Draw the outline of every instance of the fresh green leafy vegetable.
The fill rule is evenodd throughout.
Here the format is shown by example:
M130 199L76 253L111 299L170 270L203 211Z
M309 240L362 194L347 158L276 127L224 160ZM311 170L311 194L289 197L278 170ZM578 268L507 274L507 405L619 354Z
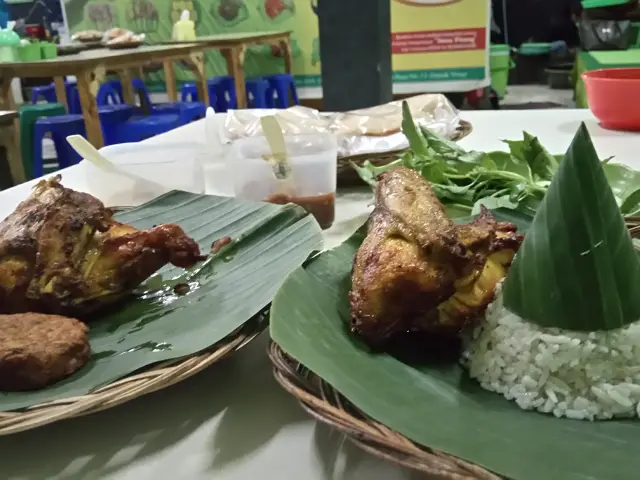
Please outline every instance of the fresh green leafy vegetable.
M582 124L558 169L517 254L503 286L504 303L507 308L528 321L546 327L558 327L571 330L590 331L615 329L640 319L640 298L636 291L640 281L640 262L606 175L604 166L599 161L586 127Z
M353 165L360 177L371 186L375 185L377 176L394 166L400 165L419 171L432 185L436 194L445 207L469 214L478 212L481 204L491 208L512 208L528 214L534 213L545 195L562 157L548 152L536 137L524 132L522 140L505 140L510 152L497 151L489 152L466 151L456 143L443 138L426 128L416 126L406 102L403 105L403 116L402 129L409 142L410 149L393 162L380 167L367 162L361 166ZM640 173L622 165L610 163L610 158L602 162L617 203L624 215L640 214Z

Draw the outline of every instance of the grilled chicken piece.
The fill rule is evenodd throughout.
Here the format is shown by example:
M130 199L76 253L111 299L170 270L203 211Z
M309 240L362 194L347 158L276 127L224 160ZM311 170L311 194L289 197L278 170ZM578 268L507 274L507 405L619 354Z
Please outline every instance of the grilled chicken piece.
M17 207L0 225L0 313L36 312L83 316L128 294L151 275L167 263L186 268L205 258L200 253L198 245L176 224L159 225L144 232L114 220L111 212L96 197L62 187L59 176L38 183L30 196Z
M350 293L352 329L373 345L382 343L395 333L416 330L439 332L459 331L469 319L480 314L492 299L495 286L504 276L507 268L522 239L511 224L497 222L488 210L484 209L479 217L469 224L456 226L448 217L427 181L415 171L402 167L397 167L387 171L379 178L376 193L376 207L369 221L367 236L355 256L352 274L352 289Z
M481 205L481 214L472 222L457 226L458 238L467 250L472 253L472 260L468 266L467 272L454 283L455 292L449 299L438 306L438 322L442 325L449 325L455 328L462 326L469 320L479 315L493 299L496 286L504 278L516 252L523 240L523 236L517 233L515 225L507 222L498 222L488 209Z

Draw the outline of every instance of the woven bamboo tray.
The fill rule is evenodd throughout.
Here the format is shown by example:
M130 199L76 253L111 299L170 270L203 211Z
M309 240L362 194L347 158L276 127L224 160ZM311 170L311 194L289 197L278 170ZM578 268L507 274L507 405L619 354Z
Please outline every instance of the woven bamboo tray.
M399 155L408 150L408 148L394 151L375 154L362 154L338 158L337 175L338 186L343 187L363 185L364 183L353 168L352 163L361 165L368 160L375 166L380 166L385 165L397 159ZM457 129L451 140L458 141L467 136L471 133L472 127L471 123L461 119Z
M270 342L268 353L273 365L274 377L284 389L298 399L301 405L312 417L341 431L354 443L367 452L385 460L425 473L429 479L456 480L499 480L500 477L478 466L436 450L421 446L369 417L360 410L322 379L285 353L276 343Z
M371 418L350 402L330 385L286 353L274 342L269 342L268 353L273 365L274 377L285 390L297 398L301 405L312 417L341 431L354 443L367 452L383 459L426 474L428 479L457 480L499 480L501 477L479 466L431 448L420 445ZM633 238L640 238L640 216L626 217L626 223Z
M86 395L58 400L37 405L18 411L0 412L0 435L8 435L42 426L64 419L95 413L121 404L136 398L173 385L192 376L246 345L263 331L267 325L266 314L260 314L255 317L231 334L207 350L188 356L156 365L111 383Z

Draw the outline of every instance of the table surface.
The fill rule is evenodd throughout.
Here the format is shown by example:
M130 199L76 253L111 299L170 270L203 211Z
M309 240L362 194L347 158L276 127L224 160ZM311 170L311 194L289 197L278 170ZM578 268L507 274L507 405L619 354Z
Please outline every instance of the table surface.
M354 447L335 431L311 419L274 381L266 353L267 337L265 333L244 349L187 381L104 412L47 426L0 439L0 477L12 480L74 479L147 480L179 479L192 480L245 480L255 478L266 480L417 480L419 475L378 460ZM565 152L581 121L586 123L601 158L614 155L615 160L640 170L640 158L637 154L640 135L603 130L587 110L524 111L464 111L462 116L473 124L472 134L460 142L466 148L480 150L507 149L500 139L520 139L523 129L539 137L543 145L553 153ZM367 217L371 196L369 189L357 189L339 193L336 224L326 234L327 243L334 244L347 236ZM199 121L150 140L155 143L183 141L199 143L205 138L204 123ZM29 191L31 182L0 193L0 218L4 218ZM64 183L73 188L83 188L84 180L77 166L62 171Z
M126 49L112 49L104 48L84 50L77 54L60 56L56 58L36 61L22 62L8 62L0 63L0 72L3 70L15 70L21 76L32 69L49 68L57 70L73 65L94 63L98 64L103 63L113 64L124 59L135 59L147 57L153 58L154 55L166 55L172 53L179 53L183 52L187 53L196 45L193 43L179 44L153 45L144 45L136 48Z
M255 41L257 41L290 34L290 31L260 31L258 32L230 33L202 36L198 36L192 43L220 44L220 45ZM168 41L161 44L179 44L188 43L190 42L172 41Z
M18 112L16 111L12 111L0 110L0 126L5 126L12 125L12 121L18 116Z

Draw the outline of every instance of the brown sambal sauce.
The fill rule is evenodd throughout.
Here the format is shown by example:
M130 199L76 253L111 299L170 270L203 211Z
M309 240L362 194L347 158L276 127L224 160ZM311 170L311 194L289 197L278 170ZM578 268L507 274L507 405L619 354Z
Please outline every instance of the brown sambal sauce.
M322 229L326 229L330 228L334 221L335 217L335 193L331 193L313 196L294 196L282 193L278 193L269 196L263 201L280 205L291 203L299 205L315 217Z

